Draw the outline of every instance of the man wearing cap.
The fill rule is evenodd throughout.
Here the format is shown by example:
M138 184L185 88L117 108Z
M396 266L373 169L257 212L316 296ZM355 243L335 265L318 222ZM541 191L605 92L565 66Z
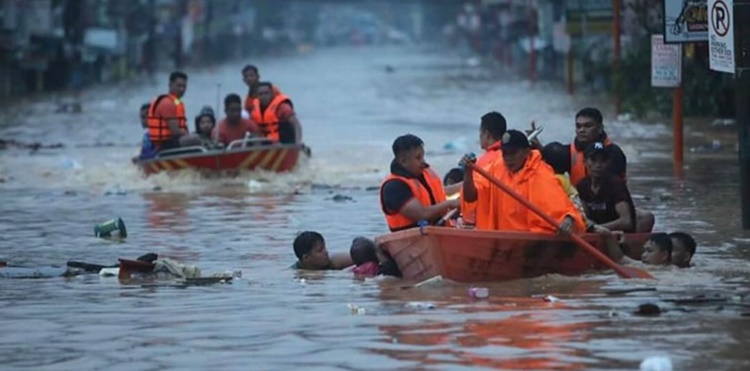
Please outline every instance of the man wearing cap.
M464 172L464 182L470 182L474 186L467 189L461 188L461 211L465 225L475 225L475 229L491 229L492 221L491 202L489 198L489 191L490 183L483 177L474 177L472 172ZM493 111L481 116L480 133L480 146L486 152L477 158L476 165L486 170L490 164L498 160L502 161L501 140L507 129L507 122L503 115ZM477 193L476 189L483 189Z
M598 226L610 230L631 233L636 231L636 212L631 196L623 180L609 171L612 159L612 151L610 147L601 142L595 142L588 145L584 151L584 160L588 175L577 184L579 196L585 208L587 217Z
M558 182L552 169L543 161L540 152L531 149L527 138L521 131L509 130L502 137L502 161L494 161L489 167L488 171L505 184L560 224L558 230L498 187L492 186L487 190L490 192L491 208L496 214L492 216L493 230L526 231L540 233L555 233L568 234L584 231L586 227L582 215L571 201ZM465 163L472 160L468 156L461 160ZM465 189L473 186L468 182L464 182Z

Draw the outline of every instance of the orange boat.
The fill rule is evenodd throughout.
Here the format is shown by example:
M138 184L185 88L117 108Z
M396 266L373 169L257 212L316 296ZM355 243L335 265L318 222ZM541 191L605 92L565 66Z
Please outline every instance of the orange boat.
M187 169L192 169L209 172L266 170L276 172L287 172L292 170L298 163L301 153L308 153L309 149L304 144L275 144L264 138L250 138L233 141L226 148L210 150L202 146L183 147L161 152L153 159L135 161L146 175L149 175L165 171L177 171Z
M429 226L422 228L414 228L381 236L376 239L384 250L390 254L400 268L404 278L422 281L440 275L444 278L459 282L476 282L499 281L536 277L546 274L555 273L572 276L579 275L591 270L604 269L603 265L579 248L569 239L552 235L523 232L481 231ZM628 245L641 246L649 237L650 233L627 235ZM586 234L583 238L604 253L603 239L597 234ZM627 249L635 254L637 249Z

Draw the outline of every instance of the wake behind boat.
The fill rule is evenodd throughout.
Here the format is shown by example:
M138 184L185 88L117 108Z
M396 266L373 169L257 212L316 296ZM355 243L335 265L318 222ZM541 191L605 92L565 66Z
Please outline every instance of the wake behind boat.
M164 172L172 172L190 169L215 173L220 173L224 171L248 171L263 170L282 173L292 171L298 163L301 155L309 155L309 149L303 144L285 144L275 143L265 138L246 138L231 142L225 149L208 149L203 146L182 147L160 152L154 159L139 160L135 162L146 175Z

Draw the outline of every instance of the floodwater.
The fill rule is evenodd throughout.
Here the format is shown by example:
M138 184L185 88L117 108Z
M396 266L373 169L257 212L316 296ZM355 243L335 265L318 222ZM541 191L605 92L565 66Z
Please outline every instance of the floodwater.
M542 140L570 141L575 111L592 101L566 96L558 85L503 78L493 69L469 66L463 58L442 49L382 47L357 49L328 49L301 56L256 60L263 78L274 82L293 99L314 156L291 175L253 174L231 179L203 179L194 174L143 178L130 162L142 134L137 119L138 106L166 88L166 75L158 75L158 84L134 83L85 91L83 114L55 113L59 98L38 99L4 108L0 138L65 145L61 148L35 151L11 149L0 152L0 258L18 266L62 264L69 260L106 264L152 252L200 266L204 273L242 269L243 277L229 285L181 288L167 285L121 285L117 280L95 276L26 280L0 280L1 331L0 354L3 369L63 370L68 369L144 370L167 369L492 369L557 370L636 369L644 358L666 355L678 370L741 370L750 368L750 303L746 302L750 238L740 230L736 159L733 145L713 152L688 152L685 179L673 178L669 126L609 120L604 125L629 156L629 182L639 207L655 211L658 231L685 230L695 235L700 247L691 269L651 268L657 282L623 281L608 271L582 277L549 276L490 285L490 300L474 301L466 296L467 285L446 282L404 290L405 282L390 279L354 280L350 272L304 273L286 268L295 260L290 244L297 232L312 229L324 233L330 252L344 252L355 235L374 236L387 231L378 206L376 187L388 169L391 141L407 131L425 139L429 162L442 174L454 166L464 151L477 151L478 117L490 110L500 110L514 128L526 128L532 119L545 127ZM191 71L186 101L190 116L229 92L245 93L240 78L241 62L217 68ZM130 236L119 243L93 238L93 224L118 216L124 218ZM662 315L646 317L633 314L643 302L661 306ZM687 142L696 147L710 141L711 132L694 132ZM351 197L351 201L334 202L335 194ZM543 301L548 294L560 301Z

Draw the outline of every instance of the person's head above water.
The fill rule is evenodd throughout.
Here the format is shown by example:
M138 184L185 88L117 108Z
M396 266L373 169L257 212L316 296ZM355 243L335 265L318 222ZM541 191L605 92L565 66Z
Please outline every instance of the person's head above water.
M398 137L393 141L392 149L396 162L409 172L412 176L419 176L428 166L424 159L424 154L423 141L417 136L411 134L407 134Z
M312 231L306 231L299 234L295 239L293 243L294 252L299 262L299 269L316 270L321 270L328 269L332 264L327 250L325 245L325 241L323 237L320 233Z
M501 140L503 135L507 129L507 123L505 117L501 114L495 111L493 111L486 114L481 117L480 132L480 145L482 149L487 149L493 144Z
M683 232L674 232L669 234L672 242L672 251L671 260L672 264L682 268L690 266L690 262L696 251L697 246L696 242L692 236Z
M353 239L352 244L350 248L350 254L354 264L358 266L365 263L372 262L376 263L379 261L376 252L376 248L375 243L371 240L367 238L363 237L357 237Z
M568 167L570 152L569 147L559 142L552 142L544 146L541 152L542 152L543 160L552 167L556 174L562 174L566 172Z
M604 132L603 123L603 117L600 111L595 108L588 107L580 110L575 116L576 138L577 141L584 146L590 143L601 140Z
M657 233L652 235L644 245L643 249L642 258L643 264L662 265L670 264L673 246L670 236L665 233Z

